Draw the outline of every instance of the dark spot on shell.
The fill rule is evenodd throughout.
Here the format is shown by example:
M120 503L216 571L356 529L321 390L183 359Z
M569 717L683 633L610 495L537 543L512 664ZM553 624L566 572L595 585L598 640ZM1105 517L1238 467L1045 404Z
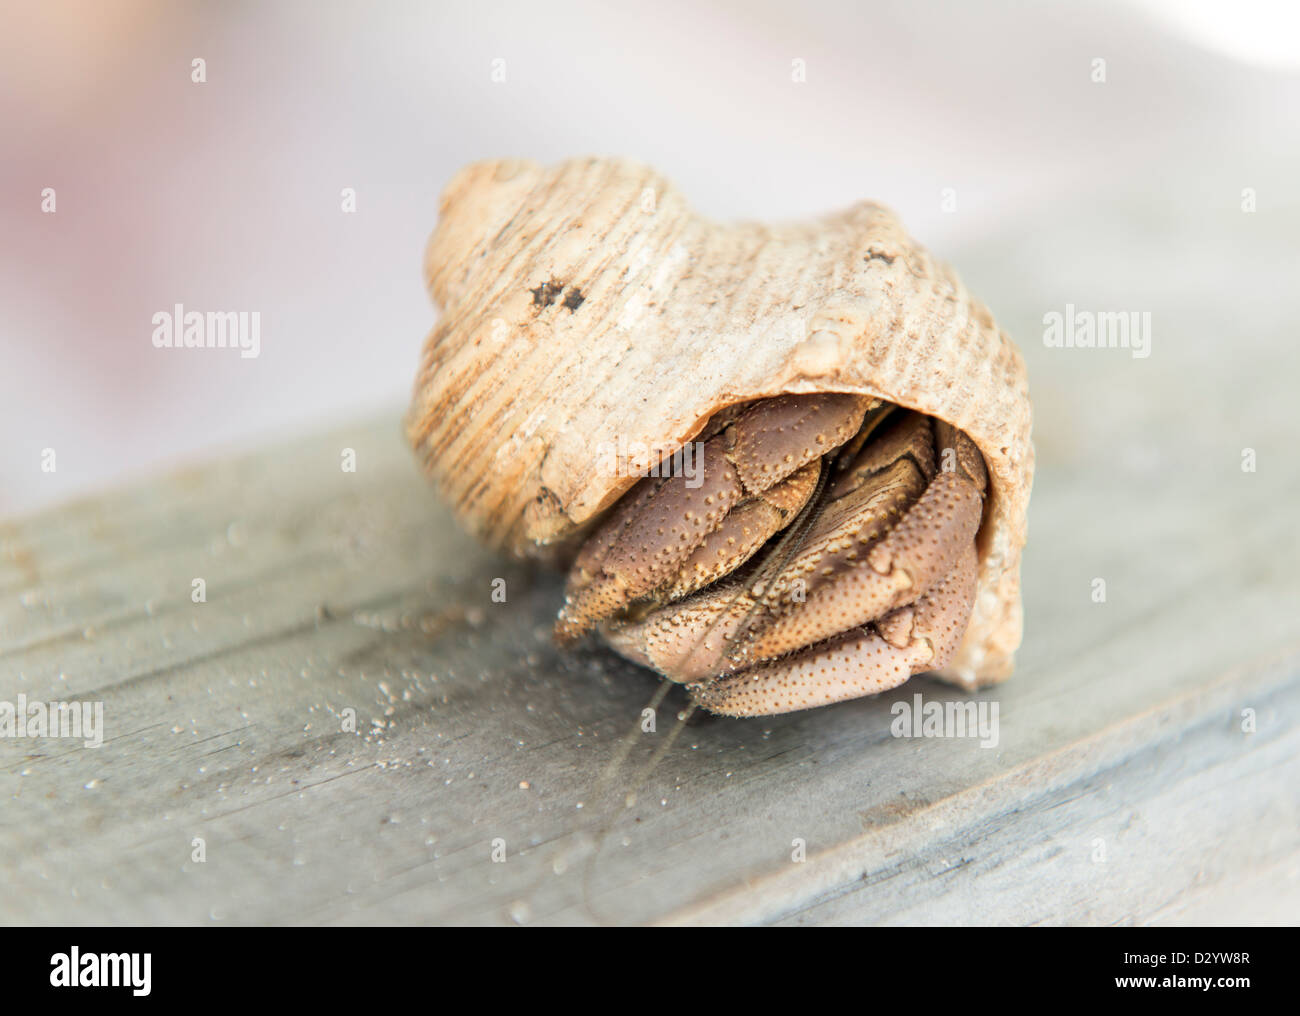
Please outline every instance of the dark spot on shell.
M564 283L552 279L531 290L534 306L540 308L549 307L555 302L564 288Z
M573 287L564 298L563 306L573 312L577 310L586 299L577 287Z

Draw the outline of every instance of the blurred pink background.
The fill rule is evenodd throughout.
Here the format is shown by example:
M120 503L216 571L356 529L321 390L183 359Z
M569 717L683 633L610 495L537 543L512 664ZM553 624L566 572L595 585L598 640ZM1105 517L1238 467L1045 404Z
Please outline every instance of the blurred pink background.
M1300 23L1288 4L760 3L673 1L612 7L608 3L173 3L109 0L105 2L5 4L0 58L2 266L0 273L0 425L0 515L22 513L169 466L264 443L377 409L404 407L421 343L435 317L421 286L421 248L435 221L437 194L459 165L480 158L514 155L549 161L587 152L636 156L663 170L704 212L718 218L777 218L825 212L870 196L896 208L915 235L957 264L978 293L980 240L1014 222L1029 238L1106 191L1140 181L1157 194L1169 177L1233 205L1242 187L1298 163ZM190 309L261 311L261 355L153 348L151 315L180 302ZM356 214L341 211L342 188L356 188ZM1095 57L1107 60L1106 84L1089 80ZM57 472L41 472L42 449L56 449ZM41 212L42 189L56 190L57 212ZM806 83L791 82L792 60L806 61ZM193 59L206 61L206 82L191 81ZM956 210L942 210L944 188L956 191ZM494 61L504 60L505 81L492 81Z

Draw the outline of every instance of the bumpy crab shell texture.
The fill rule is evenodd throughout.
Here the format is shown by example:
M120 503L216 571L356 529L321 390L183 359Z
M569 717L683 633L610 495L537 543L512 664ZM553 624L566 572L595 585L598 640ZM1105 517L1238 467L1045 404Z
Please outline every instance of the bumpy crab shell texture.
M648 468L695 437L711 416L729 405L787 393L848 392L874 396L949 422L975 440L989 468L990 488L978 537L979 567L976 601L961 645L941 675L971 689L1009 676L1023 628L1019 573L1034 462L1026 373L1019 351L951 271L911 239L890 210L869 202L811 223L780 226L715 224L693 213L672 185L646 166L618 159L581 159L549 167L516 160L475 163L459 172L442 195L439 222L427 248L424 272L441 316L425 347L406 430L418 456L465 526L490 545L521 555L547 555L571 546L637 481L636 466ZM610 451L631 457L630 468L610 469Z

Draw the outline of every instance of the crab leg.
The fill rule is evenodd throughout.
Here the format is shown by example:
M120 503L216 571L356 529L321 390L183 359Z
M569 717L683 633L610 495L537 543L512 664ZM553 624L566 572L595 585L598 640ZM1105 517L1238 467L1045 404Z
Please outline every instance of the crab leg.
M809 463L775 486L742 503L729 513L718 528L708 534L681 566L676 576L667 587L656 593L663 600L678 600L733 572L760 550L770 537L782 529L803 509L816 486L821 470L820 460Z
M874 694L896 687L915 673L944 666L955 651L966 625L975 594L977 559L973 541L962 550L952 572L914 603L885 617L874 627L857 628L833 639L769 663L690 686L695 701L712 712L735 717L784 713Z

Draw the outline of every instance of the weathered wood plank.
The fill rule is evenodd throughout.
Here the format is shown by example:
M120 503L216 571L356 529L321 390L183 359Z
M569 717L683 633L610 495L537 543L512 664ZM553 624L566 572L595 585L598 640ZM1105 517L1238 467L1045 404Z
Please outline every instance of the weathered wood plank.
M1195 483L1162 495L1187 511L1156 516L1147 491L1089 493L1050 478L1035 505L1035 552L1026 575L1030 638L1016 680L981 697L1000 704L1000 742L892 738L890 704L913 696L958 700L958 692L924 679L881 699L761 721L706 720L689 727L624 813L591 797L598 774L656 686L651 676L596 648L559 655L546 634L560 594L557 577L494 559L461 536L413 470L393 417L65 508L4 528L2 698L102 700L106 739L97 749L64 740L0 739L0 861L7 886L0 909L4 921L326 922L545 921L1114 921L1160 919L1176 911L1189 887L1203 893L1296 858L1300 633L1290 568L1300 566L1287 512L1272 511L1266 482L1249 494L1258 524L1225 546L1214 513L1197 512ZM1125 520L1130 545L1195 547L1157 566L1114 549L1112 529L1076 525L1094 499ZM657 734L640 736L621 787L671 728L671 709L661 709ZM1100 558L1112 569L1107 604L1089 603L1089 573ZM619 818L590 865L591 846L609 817ZM1256 710L1258 733L1240 733L1240 709ZM338 468L343 446L358 451L356 474ZM192 579L206 579L207 603L191 602ZM507 602L491 602L492 579L505 579ZM791 862L793 840L806 840L808 861ZM347 708L357 710L357 733L340 729ZM492 840L504 839L507 861L492 863ZM206 861L192 861L195 837L205 841ZM1106 861L1092 861L1096 839L1105 840Z

